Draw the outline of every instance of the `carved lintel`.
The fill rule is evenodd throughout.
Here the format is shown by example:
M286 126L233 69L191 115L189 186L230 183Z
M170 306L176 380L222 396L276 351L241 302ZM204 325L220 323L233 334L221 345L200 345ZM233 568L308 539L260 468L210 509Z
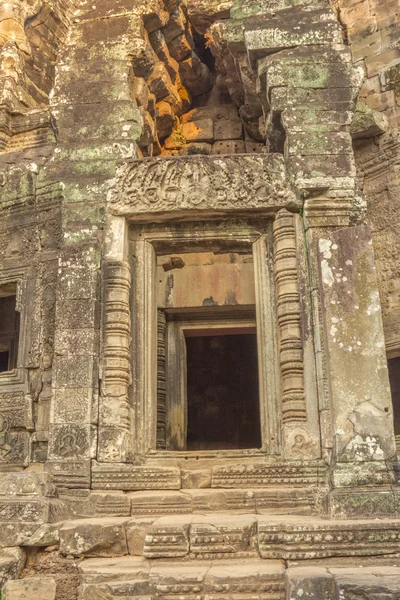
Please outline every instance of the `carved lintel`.
M104 269L106 294L105 301L103 346L103 360L101 393L99 452L103 461L124 461L128 459L129 450L130 412L128 397L128 389L131 382L130 335L130 306L129 302L131 277L130 267L128 263L121 261L108 261Z
M281 208L298 206L298 200L287 183L283 158L278 154L262 155L156 157L125 162L118 168L115 185L109 191L109 210L113 214L129 217L158 213L186 213L190 216L195 211L219 213L254 210L275 212Z
M278 214L274 224L275 258L275 273L277 288L278 321L280 334L280 362L282 382L282 421L305 421L307 416L305 399L304 382L303 350L302 343L299 286L297 266L296 243L296 235L294 215L283 209Z

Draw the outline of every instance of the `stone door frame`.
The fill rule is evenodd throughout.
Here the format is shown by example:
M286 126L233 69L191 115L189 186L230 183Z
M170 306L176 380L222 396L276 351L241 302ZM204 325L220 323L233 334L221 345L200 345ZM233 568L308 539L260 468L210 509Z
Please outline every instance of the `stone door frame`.
M136 267L132 269L135 279L132 299L133 341L132 345L134 372L139 375L133 377L132 404L136 409L132 417L137 421L133 428L136 433L135 454L159 457L193 455L194 452L184 451L156 450L157 397L157 311L156 288L156 249L159 245L172 247L176 244L182 244L189 234L199 247L207 248L205 241L216 245L231 244L247 244L253 255L255 271L256 318L258 349L260 410L262 445L261 450L222 450L217 453L232 456L276 455L280 453L280 388L277 356L278 348L275 296L275 286L271 261L266 257L274 255L272 248L273 242L272 221L270 217L265 223L265 227L258 231L244 220L221 231L210 220L200 232L193 231L193 224L179 228L179 233L175 233L173 228L165 224L155 228L138 226L131 253L135 256ZM201 451L202 456L215 456L216 451Z

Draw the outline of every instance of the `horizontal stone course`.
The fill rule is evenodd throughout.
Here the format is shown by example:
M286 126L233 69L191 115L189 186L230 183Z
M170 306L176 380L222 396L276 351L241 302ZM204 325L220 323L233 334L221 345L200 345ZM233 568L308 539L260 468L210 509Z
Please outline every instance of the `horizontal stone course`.
M175 562L159 565L139 558L125 557L117 559L91 559L83 561L79 567L83 582L80 600L89 600L99 597L116 598L137 596L161 597L198 598L204 595L208 598L227 598L238 599L250 596L256 600L284 600L285 594L284 565L281 561L253 561L245 563L223 564L200 563L196 561L189 564Z
M167 517L132 517L85 519L65 522L60 528L60 551L66 555L96 557L122 556L127 554L142 555L147 559L170 560L250 559L285 560L318 559L341 556L364 557L394 554L399 551L400 533L400 519L351 520L335 521L306 516L272 515L210 513L206 515L171 515Z
M284 561L274 560L265 560L205 562L194 561L189 564L175 561L159 564L140 558L122 557L105 559L86 559L78 565L82 580L80 600L93 600L101 597L110 600L116 600L122 597L171 598L191 599L204 597L209 599L230 598L237 600L250 597L256 600L283 600L287 598L302 598L306 600L325 598L336 600L358 597L367 598L396 598L400 590L400 567L375 564L362 567L358 565L345 566L342 560L337 566L324 564L305 566L290 566L285 570Z

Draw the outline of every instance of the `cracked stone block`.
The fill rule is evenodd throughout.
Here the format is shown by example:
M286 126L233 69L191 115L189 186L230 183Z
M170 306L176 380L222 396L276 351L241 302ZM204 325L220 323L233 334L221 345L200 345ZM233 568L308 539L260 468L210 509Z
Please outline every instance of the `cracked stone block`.
M209 517L205 516L194 516L190 531L190 549L192 553L202 555L211 554L209 555L224 553L231 554L246 551L251 551L250 545L256 533L256 518L250 515L222 515L218 516L210 515Z
M36 578L30 578L19 580L11 580L7 582L3 590L2 598L5 600L56 600L56 584L53 578L49 577L40 577Z
M163 557L167 558L180 557L186 556L189 552L189 532L192 516L172 516L170 517L164 517L157 519L149 529L145 539L144 556L148 558L159 558Z
M130 555L140 556L143 555L146 536L150 528L156 519L156 517L138 517L134 519L132 519L128 522L126 528L126 534L128 549Z
M126 539L125 526L128 519L116 518L104 518L100 519L85 519L74 521L67 521L60 529L60 550L64 555L83 556L90 556L94 557L99 556L124 555L128 553L128 549Z

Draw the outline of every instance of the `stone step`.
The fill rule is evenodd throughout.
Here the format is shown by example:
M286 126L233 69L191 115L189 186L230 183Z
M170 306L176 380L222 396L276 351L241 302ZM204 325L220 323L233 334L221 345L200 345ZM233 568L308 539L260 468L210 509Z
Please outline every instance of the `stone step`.
M323 490L310 487L306 488L298 487L270 487L272 488L238 489L219 489L215 488L197 489L187 489L172 491L140 491L127 493L110 491L64 490L60 491L60 498L64 503L71 518L110 516L165 516L177 514L202 514L206 512L225 512L266 514L270 513L279 514L318 515L322 509L322 502Z
M318 559L341 556L353 557L388 555L400 552L400 520L386 519L337 521L313 517L220 513L210 513L202 515L172 515L165 517L110 518L86 519L65 522L60 528L60 549L63 554L76 556L99 557L131 555L160 560L167 559L198 560L254 559L258 558L287 560Z
M137 597L149 599L153 598L184 599L196 600L206 595L209 600L244 600L248 599L273 600L285 600L285 569L283 561L263 561L259 559L242 562L201 562L195 561L188 563L176 562L158 563L135 557L124 557L119 559L89 559L82 562L79 567L82 583L80 590L79 600L86 600L122 598L132 600Z
M79 564L81 582L79 600L133 600L137 598L149 600L157 599L176 600L269 600L288 600L292 599L315 600L326 598L330 600L351 600L355 598L393 600L400 595L400 566L380 564L379 557L374 565L371 560L353 562L347 561L348 566L329 564L322 561L318 564L309 563L286 567L284 561L255 559L242 561L229 561L155 562L138 557L123 557L103 559L86 559Z

